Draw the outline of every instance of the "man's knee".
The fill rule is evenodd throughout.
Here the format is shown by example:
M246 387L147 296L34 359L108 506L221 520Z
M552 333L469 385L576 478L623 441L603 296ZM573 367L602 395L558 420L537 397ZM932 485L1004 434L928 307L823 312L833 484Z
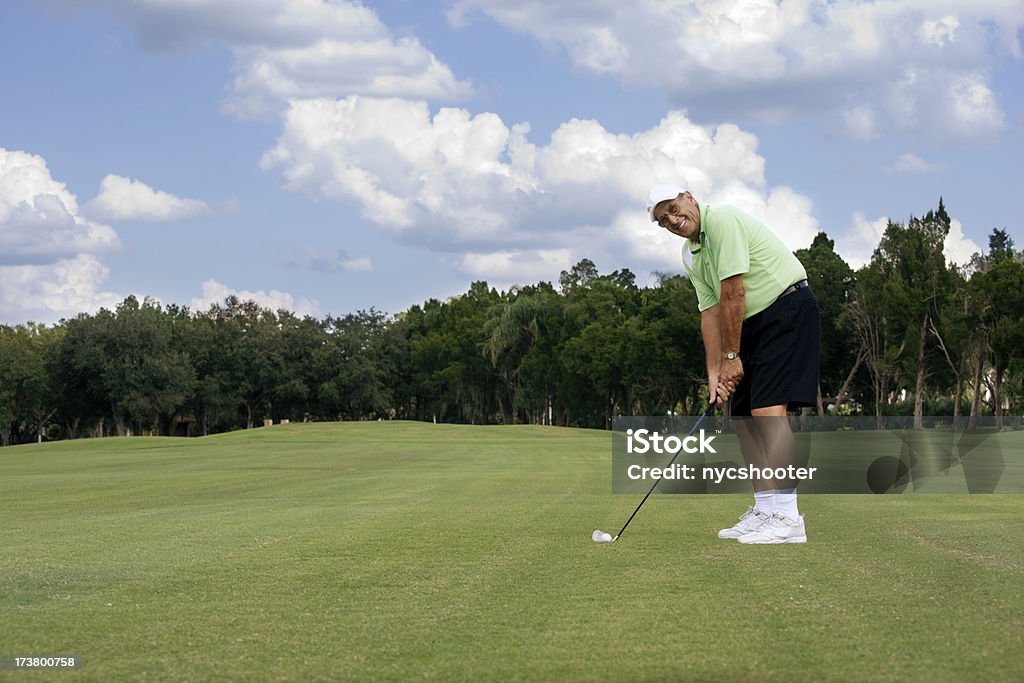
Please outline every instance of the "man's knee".
M787 414L787 407L785 404L775 405L751 409L751 414L755 417L785 417Z

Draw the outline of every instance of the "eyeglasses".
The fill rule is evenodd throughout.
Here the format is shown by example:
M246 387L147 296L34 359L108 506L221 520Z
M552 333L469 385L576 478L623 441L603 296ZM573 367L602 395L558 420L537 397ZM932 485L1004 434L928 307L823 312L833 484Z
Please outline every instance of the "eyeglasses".
M657 222L660 227L667 229L670 224L668 220L669 216L678 216L680 212L679 209L678 200L674 200L666 207L666 213L659 218Z

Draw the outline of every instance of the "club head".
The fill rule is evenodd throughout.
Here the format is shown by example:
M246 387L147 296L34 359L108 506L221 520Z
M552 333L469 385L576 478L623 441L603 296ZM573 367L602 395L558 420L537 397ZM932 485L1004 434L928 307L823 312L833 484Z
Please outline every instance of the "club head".
M617 535L614 539L610 534L598 530L595 530L592 535L592 540L599 543L602 542L612 542L617 539Z

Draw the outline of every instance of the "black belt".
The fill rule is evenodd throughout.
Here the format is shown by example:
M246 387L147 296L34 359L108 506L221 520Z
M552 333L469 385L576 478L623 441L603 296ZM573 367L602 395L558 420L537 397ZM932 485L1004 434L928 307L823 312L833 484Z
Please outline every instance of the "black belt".
M778 299L782 298L797 291L797 290L810 287L806 279L795 283L790 286L779 295Z

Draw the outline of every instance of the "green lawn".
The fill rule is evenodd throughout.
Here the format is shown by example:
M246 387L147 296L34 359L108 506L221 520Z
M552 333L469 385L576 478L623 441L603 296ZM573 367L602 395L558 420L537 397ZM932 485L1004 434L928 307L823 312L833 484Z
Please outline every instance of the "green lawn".
M595 527L615 533L640 499L610 492L610 433L539 427L486 427L399 423L281 425L200 439L136 438L74 441L0 449L0 655L70 653L84 660L78 672L0 672L8 680L468 680L943 681L1024 679L1024 495L802 496L810 541L807 545L746 546L714 537L746 507L748 496L653 496L617 544L594 544L589 537ZM1024 448L1020 432L998 435L1005 453Z

